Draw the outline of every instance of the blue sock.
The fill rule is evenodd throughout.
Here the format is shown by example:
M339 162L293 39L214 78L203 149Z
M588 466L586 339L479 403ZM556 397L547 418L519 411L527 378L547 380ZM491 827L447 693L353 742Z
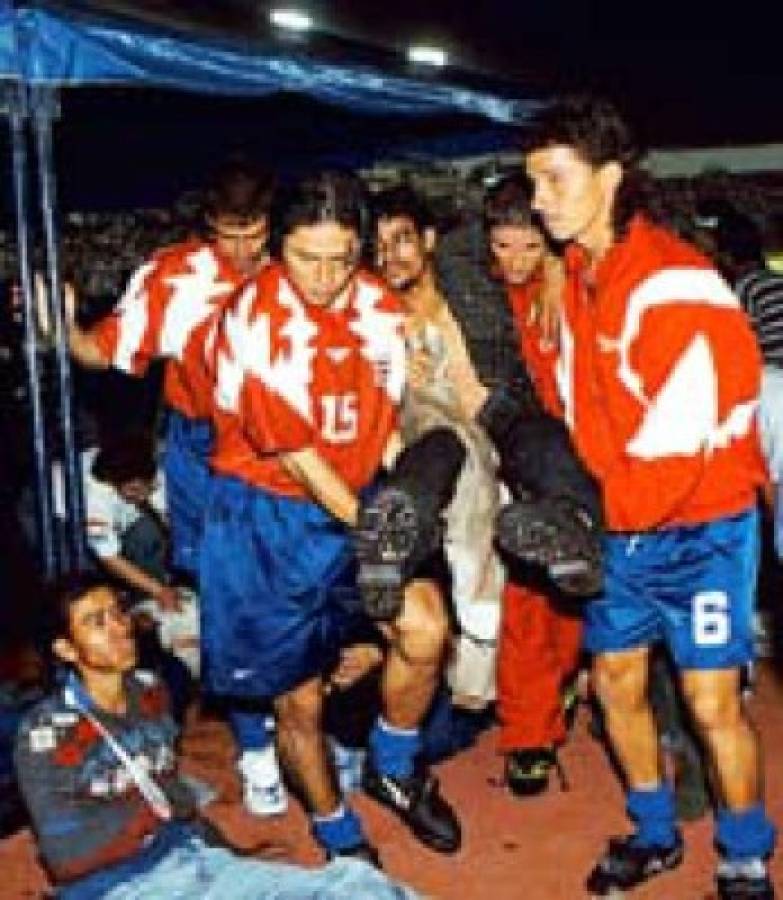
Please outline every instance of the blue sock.
M350 808L341 804L333 814L326 816L312 816L312 826L314 835L319 844L328 852L335 852L352 848L364 842L365 838L360 820Z
M676 817L674 794L670 785L663 784L651 789L633 789L627 792L627 811L629 816L635 823L638 828L633 842L639 846L659 846L668 848L673 847L677 840Z
M766 857L773 849L776 837L776 830L766 814L761 803L741 812L734 812L722 807L716 814L716 843L725 859L734 862Z
M261 709L249 711L235 706L228 711L229 722L237 744L241 752L265 749L273 741L273 734L266 725L267 713Z
M418 729L409 730L396 728L390 725L379 716L369 736L369 745L372 761L377 771L382 774L402 778L413 775L415 758L420 750L420 735Z

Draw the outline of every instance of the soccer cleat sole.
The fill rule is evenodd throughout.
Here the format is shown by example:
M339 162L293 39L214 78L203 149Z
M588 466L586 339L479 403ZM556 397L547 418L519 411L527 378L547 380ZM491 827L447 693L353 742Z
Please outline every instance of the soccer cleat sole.
M418 535L418 516L413 502L406 492L392 487L380 491L372 501L361 509L358 526L355 533L358 564L358 585L367 614L374 619L393 619L399 612L402 605L402 597L405 585L406 565L413 553Z
M500 547L510 555L526 563L543 567L552 579L564 592L579 596L589 596L599 592L602 584L602 572L599 557L591 540L581 528L568 520L555 509L537 504L517 501L506 506L499 513L496 524L496 538Z

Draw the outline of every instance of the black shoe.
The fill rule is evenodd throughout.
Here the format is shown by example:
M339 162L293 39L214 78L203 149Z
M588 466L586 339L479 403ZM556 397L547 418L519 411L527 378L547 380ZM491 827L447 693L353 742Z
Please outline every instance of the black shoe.
M371 502L361 507L355 535L355 547L358 564L357 582L365 611L372 619L385 620L396 618L402 607L404 589L410 574L411 564L420 530L419 518L413 499L409 493L396 487L381 488Z
M424 563L440 549L443 530L442 514L451 501L466 455L465 447L456 434L443 427L428 432L401 452L394 466L375 495L360 506L355 534L357 559L359 564L357 581L366 613L373 619L387 620L395 618L401 609L404 588Z
M507 784L512 793L519 797L528 797L540 794L547 789L551 770L556 766L556 755L554 749L546 747L511 751L506 757L505 776Z
M659 874L677 867L683 860L683 847L681 837L678 833L675 844L670 848L657 846L642 847L635 844L633 836L610 839L608 849L588 877L585 884L587 890L591 895L600 897L610 895L613 891L632 888Z
M767 867L762 859L755 859L741 863L721 862L718 868L716 879L720 900L774 900L774 889L768 874Z
M600 591L603 578L599 537L595 528L583 510L565 498L543 498L539 500L517 500L501 509L496 522L496 536L498 543L503 550L526 563L541 566L546 570L554 583L565 593L577 596L590 596Z
M430 848L442 853L454 853L461 847L461 828L452 808L439 794L437 779L432 776L413 775L405 778L394 777L377 772L371 764L366 764L362 782L363 790L371 797L395 812L421 842Z
M365 840L357 845L339 850L327 851L327 859L330 861L336 858L350 858L364 862L381 871L382 867L377 849Z

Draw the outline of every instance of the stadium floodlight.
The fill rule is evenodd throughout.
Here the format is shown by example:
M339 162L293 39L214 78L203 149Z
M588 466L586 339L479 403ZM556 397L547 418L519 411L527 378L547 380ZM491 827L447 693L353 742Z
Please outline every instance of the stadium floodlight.
M430 45L415 45L408 48L407 57L410 62L422 65L428 65L436 67L443 67L447 65L448 61L448 55L446 51L441 48Z
M307 13L291 8L281 8L271 10L269 16L270 21L274 26L291 31L300 32L305 32L310 30L313 26L313 20Z

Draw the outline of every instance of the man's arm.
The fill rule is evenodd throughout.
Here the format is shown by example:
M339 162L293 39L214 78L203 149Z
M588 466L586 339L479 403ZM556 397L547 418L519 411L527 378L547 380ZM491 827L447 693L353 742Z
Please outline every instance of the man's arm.
M95 370L105 370L109 368L110 362L103 354L98 344L89 332L83 329L74 320L67 323L68 333L68 346L73 357L84 367Z
M399 431L395 429L390 436L384 449L382 459L383 467L387 470L391 470L403 448L403 442Z
M356 496L337 472L315 449L310 447L280 455L280 462L287 472L308 490L312 497L330 513L350 527L357 525L358 501Z
M638 527L655 528L675 518L701 480L706 462L733 444L752 441L751 425L758 398L761 368L757 344L741 309L708 294L703 305L672 301L656 304L643 315L625 365L637 380L641 399L636 401L635 419L629 429L629 403L619 390L605 395L591 385L589 377L576 381L578 417L574 438L579 452L601 484L607 509ZM604 354L614 353L621 373L623 339L614 348L600 349ZM595 371L577 361L575 371L591 375Z
M70 353L82 365L90 369L105 370L111 363L104 355L94 337L86 330L81 328L76 320L76 295L74 285L67 283L63 287L64 299L64 321ZM39 330L47 340L51 340L54 330L51 322L47 288L42 277L35 276L36 312Z
M463 331L448 307L444 306L438 321L447 349L447 373L456 390L463 414L469 420L473 420L488 398L490 392L480 380L469 353Z
M159 823L146 802L138 796L123 822L121 830L113 834L107 833L106 825L115 826L116 822L106 816L107 802L91 799L78 794L76 775L78 760L85 752L79 742L64 735L50 712L38 716L34 712L20 727L15 738L14 761L19 787L30 815L41 853L48 867L58 882L71 881L130 857L142 846L145 837L156 830ZM54 709L62 715L72 715L67 711Z
M110 573L124 582L156 600L162 609L179 608L179 598L176 589L159 581L147 573L141 568L123 556L118 556L101 557L101 563Z

